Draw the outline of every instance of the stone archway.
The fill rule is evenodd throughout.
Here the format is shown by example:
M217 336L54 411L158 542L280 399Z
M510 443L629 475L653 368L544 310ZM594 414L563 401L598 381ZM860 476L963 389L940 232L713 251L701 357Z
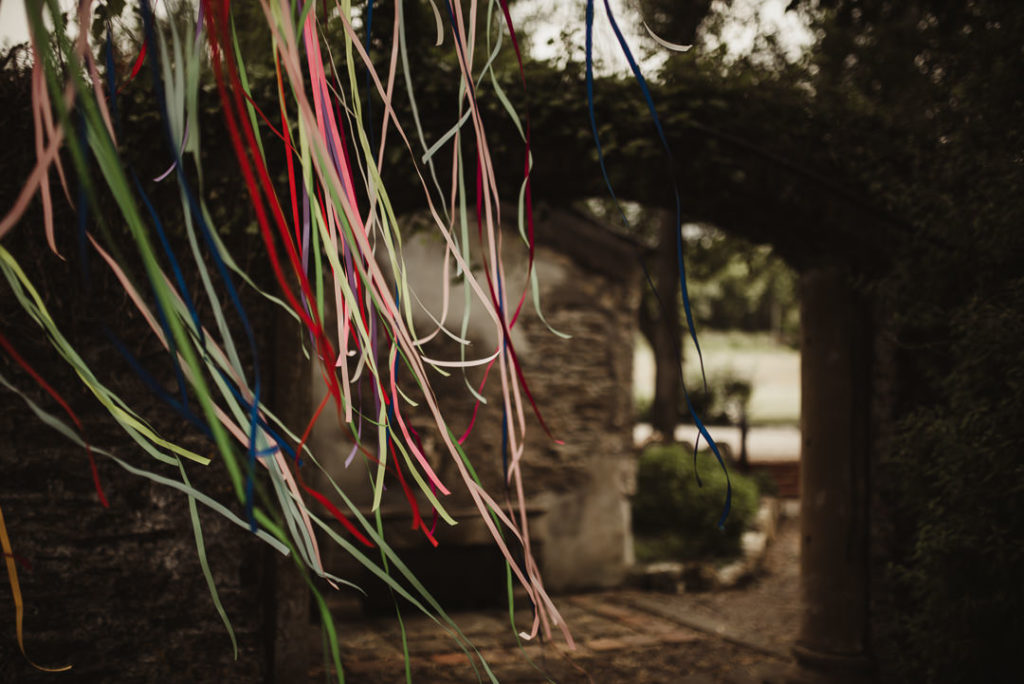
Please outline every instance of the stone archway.
M868 548L869 450L873 439L868 418L876 402L871 383L875 367L871 304L854 290L853 276L881 258L880 246L871 242L886 219L834 184L820 184L774 159L711 145L695 127L667 132L671 145L691 153L674 171L683 193L685 220L705 222L758 244L768 244L800 274L801 290L808 298L802 310L803 407L802 506L804 559L802 570L807 609L795 651L800 671L860 672L870 663L868 639ZM605 193L599 170L589 155L590 139L583 140L588 152L575 152L581 144L574 128L544 124L541 119L578 120L586 113L555 108L538 113L534 180L535 200L545 199L558 206ZM618 198L674 211L668 186L647 172L622 177L615 187ZM620 141L643 137L634 118L626 117L613 128ZM632 168L644 165L644 160L632 159ZM863 229L864 223L876 226L872 232Z
M855 269L849 263L820 254L804 254L795 259L799 278L801 317L801 385L800 524L802 613L796 641L792 644L793 668L781 682L868 682L873 669L870 624L871 575L870 558L870 491L871 449L876 439L872 416L877 401L872 383L878 372L874 357L876 341L871 301L855 287Z
M803 614L793 651L794 665L785 682L868 682L872 673L870 591L872 582L870 529L872 450L886 429L883 402L874 385L881 372L877 356L883 345L872 326L877 317L873 301L855 286L856 277L877 261L884 261L859 225L863 222L877 223L879 218L847 197L826 191L808 200L791 191L799 180L785 174L771 179L772 167L763 161L747 164L734 198L723 192L690 195L687 219L705 221L731 234L770 246L798 272L801 309L801 496L801 586ZM729 186L731 169L709 165L706 183Z
M801 299L802 418L801 491L802 589L805 607L798 640L794 647L795 663L794 678L805 679L813 674L825 681L841 681L869 670L868 611L868 471L871 340L869 308L853 289L850 268L841 263L815 258L799 264ZM283 568L278 578L276 656L278 677L286 680L288 664L309 662L309 652L317 643L304 585L291 569ZM589 249L576 249L570 260L585 269L612 277L621 266L615 243L594 249L592 242ZM580 225L572 230L557 232L552 247L572 255L574 243L582 244ZM306 384L303 378L279 378L282 387ZM301 401L289 401L287 410L304 414ZM577 580L558 580L569 588ZM302 365L285 363L284 367L294 369ZM588 240L597 239L591 230Z
M804 214L796 237L782 228L792 207L783 203L766 204L753 217L749 208L723 208L714 204L694 203L707 213L692 214L734 235L773 246L794 267L799 277L801 317L801 398L800 515L802 619L792 651L795 663L783 682L869 682L874 662L871 651L871 589L873 585L870 530L872 450L886 426L877 423L885 418L874 384L881 372L877 358L880 339L873 326L877 317L872 300L856 287L856 278L870 254L842 238L849 231L837 230L832 242L801 244L799 234L812 226L815 218ZM840 222L848 227L854 215L844 215ZM825 215L841 215L838 206Z

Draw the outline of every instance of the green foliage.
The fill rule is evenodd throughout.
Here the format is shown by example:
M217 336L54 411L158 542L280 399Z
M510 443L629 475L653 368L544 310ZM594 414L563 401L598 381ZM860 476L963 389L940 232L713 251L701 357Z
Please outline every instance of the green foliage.
M124 9L126 4L126 0L106 0L108 1L95 4L93 12L93 20L91 25L90 32L94 44L102 44L105 40L108 25L112 22L119 18Z
M890 568L893 583L902 596L894 622L885 626L903 648L896 661L904 674L930 682L979 681L1009 681L1005 657L1017 647L1018 636L1024 632L1024 473L1019 450L1024 438L1020 409L1024 404L1024 350L1018 342L1024 338L1024 278L1009 281L988 299L974 298L950 315L949 329L954 338L952 362L931 385L941 389L940 398L916 409L904 419L896 451L886 465L892 468L894 479L885 489L900 496L895 513L910 524L903 531L907 545Z
M698 468L703 486L698 485L693 469L692 452L682 445L650 445L640 456L637 477L637 491L633 504L633 527L638 539L638 558L646 548L657 547L678 559L726 557L740 553L740 536L750 525L758 509L758 489L753 480L735 472L729 474L732 487L732 510L722 530L717 527L726 493L726 477L710 452L701 452L698 456Z
M727 235L718 230L703 226L690 225L685 232L688 261L688 285L696 319L704 327L723 330L770 331L780 339L795 340L799 332L799 311L795 272L766 245L754 245L745 240Z
M824 4L821 27L825 35L817 54L819 102L850 123L831 140L851 179L901 223L887 240L892 262L868 284L883 313L888 336L896 345L893 412L898 422L891 450L883 454L875 480L885 525L876 542L890 560L873 627L879 661L902 682L1017 681L1015 654L1024 626L1024 478L1019 449L1024 440L1020 409L1024 402L1024 287L1019 266L1024 250L1021 151L1024 147L1024 85L1019 37L1024 29L1024 14L1017 3L977 0L895 2L888 0L832 0Z
M751 381L730 370L708 373L706 392L703 388L699 377L690 378L690 387L694 388L690 397L693 407L704 422L719 424L738 424L742 415L746 413L753 389ZM690 414L685 407L680 407L685 419Z

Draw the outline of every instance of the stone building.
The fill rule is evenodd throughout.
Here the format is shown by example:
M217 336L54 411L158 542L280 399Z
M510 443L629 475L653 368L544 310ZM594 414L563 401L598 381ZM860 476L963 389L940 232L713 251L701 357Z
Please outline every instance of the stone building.
M634 478L635 461L632 444L632 352L640 293L638 261L632 256L635 246L593 220L572 211L539 208L535 213L536 239L535 263L544 320L562 335L555 335L537 314L529 291L511 340L550 437L527 406L528 436L522 465L533 546L548 590L561 591L614 586L622 581L632 560L629 498ZM435 438L424 436L424 445L440 479L455 491L441 503L460 521L456 527L438 526L439 549L433 549L421 536L408 531L408 506L397 486L385 494L383 506L392 538L423 578L436 577L438 586L427 588L468 604L497 604L504 595L504 574L497 550L460 480L460 475ZM506 490L502 452L501 387L496 368L483 391L489 405L482 406L464 447L476 473L499 502ZM402 244L411 289L435 319L443 308L438 280L445 244L432 230L414 231ZM345 431L323 420L314 431L313 448L332 462L331 477L348 485L359 503L369 508L366 463L357 461L347 468L339 464L352 444ZM478 387L484 370L477 366L464 375L457 369L447 378L434 374L434 389L454 432L464 433L473 415L475 400L465 386L467 381ZM527 284L528 252L513 228L504 230L507 289L516 300ZM493 352L498 342L493 327L481 310L470 310L468 358ZM458 331L462 315L462 291L452 287L447 325ZM430 356L457 354L455 343L448 339L428 351ZM415 324L430 330L431 319L421 312ZM504 221L514 224L515 208L503 207ZM420 433L427 436L433 430L427 417ZM446 567L443 573L430 569L439 563ZM456 556L467 562L451 563Z

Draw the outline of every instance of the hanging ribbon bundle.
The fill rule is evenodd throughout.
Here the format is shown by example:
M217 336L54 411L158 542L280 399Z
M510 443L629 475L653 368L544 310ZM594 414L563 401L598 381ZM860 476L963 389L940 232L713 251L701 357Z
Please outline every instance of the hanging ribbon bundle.
M518 40L505 0L486 3L429 2L436 21L438 47L447 43L458 81L457 121L447 134L428 145L419 119L401 0L395 2L390 42L375 63L369 53L374 1L354 13L350 2L257 0L269 45L277 102L254 94L229 0L202 0L196 9L194 30L183 31L148 0L139 0L141 49L122 74L117 73L112 31L98 50L83 28L75 37L66 32L56 2L25 0L32 45L32 109L36 133L36 164L15 204L0 222L0 239L16 226L34 196L41 198L45 240L57 252L51 180L55 173L68 197L69 175L77 180L79 260L91 259L109 270L174 367L177 390L173 395L110 333L110 344L168 407L213 442L243 514L192 486L185 463L208 464L212 459L159 434L106 384L66 338L29 275L0 244L0 269L18 301L88 390L152 462L147 468L85 444L78 419L60 396L2 335L0 348L58 402L75 427L24 397L37 416L90 453L187 495L200 558L217 609L231 631L206 562L197 508L200 503L243 527L333 586L347 583L324 568L317 533L325 534L414 606L434 616L468 652L472 647L382 536L372 514L379 514L387 473L398 477L417 530L436 546L435 526L422 518L421 500L447 525L456 522L443 503L453 486L441 480L409 418L412 405L432 420L433 436L535 610L526 639L558 627L571 645L571 636L544 588L530 545L521 469L528 413L551 435L523 372L511 334L528 295L537 299L530 178L530 114L520 117L498 82L493 65L506 41L513 47L523 88L527 87ZM263 295L303 332L326 397L299 435L270 411L256 331L239 293L239 282L259 290L222 241L203 170L200 89L215 92L238 173L259 237L247 250L266 259L277 291ZM387 150L402 148L422 189L422 205L445 249L443 289L456 282L467 302L460 330L450 330L445 310L429 330L416 329L417 302L403 258L403 229L382 176ZM477 366L500 385L509 509L494 499L478 480L468 455L432 389L432 377ZM478 95L485 79L520 133L525 152L517 218L529 263L524 291L509 293L503 261L501 195ZM369 517L343 488L330 481L325 492L307 483L325 456L311 453L306 438L322 414L346 426L371 469ZM118 102L131 82L146 79L161 123L166 170L155 178L144 178L125 159ZM494 332L495 347L473 359L465 342L471 299ZM396 85L402 77L418 141L412 142L396 112ZM337 640L326 603L314 587L336 668L341 672ZM427 356L425 343L446 337L459 347L452 361ZM150 199L158 184L174 184L180 202L174 212ZM176 253L166 228L172 224L184 232L188 254ZM86 216L102 196L115 205L118 216ZM119 240L132 246L142 278L123 262ZM593 96L589 35L594 3L587 2L588 92ZM469 225L473 219L482 269L473 269ZM78 5L78 27L92 26L92 2ZM11 584L21 605L6 534L2 534ZM482 402L482 389L466 377L466 395ZM629 57L656 122L649 91ZM450 152L451 172L437 169L445 151ZM184 272L197 273L200 286L190 288ZM105 504L100 475L93 465L97 493ZM110 225L127 233L114 241Z

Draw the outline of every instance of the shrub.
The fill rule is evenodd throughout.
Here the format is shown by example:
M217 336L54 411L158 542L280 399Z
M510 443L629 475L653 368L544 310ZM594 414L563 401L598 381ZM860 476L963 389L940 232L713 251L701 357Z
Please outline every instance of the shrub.
M717 525L726 497L726 476L710 451L700 452L697 460L702 486L698 486L693 467L692 453L681 444L648 446L641 454L637 474L637 489L633 504L633 525L637 540L637 557L642 561L671 557L681 560L703 557L725 557L738 554L740 550L740 537L753 521L758 507L758 487L752 479L735 472L728 473L733 489L731 511L722 530Z
M882 459L881 495L888 504L893 525L888 573L895 610L882 616L877 628L882 659L893 662L901 680L936 684L967 681L990 682L1019 681L1014 656L1024 630L1024 470L1021 454L1024 432L1021 410L1024 400L1024 277L994 285L991 292L943 314L950 342L942 341L950 360L928 366L922 375L931 391L901 422L893 451Z

